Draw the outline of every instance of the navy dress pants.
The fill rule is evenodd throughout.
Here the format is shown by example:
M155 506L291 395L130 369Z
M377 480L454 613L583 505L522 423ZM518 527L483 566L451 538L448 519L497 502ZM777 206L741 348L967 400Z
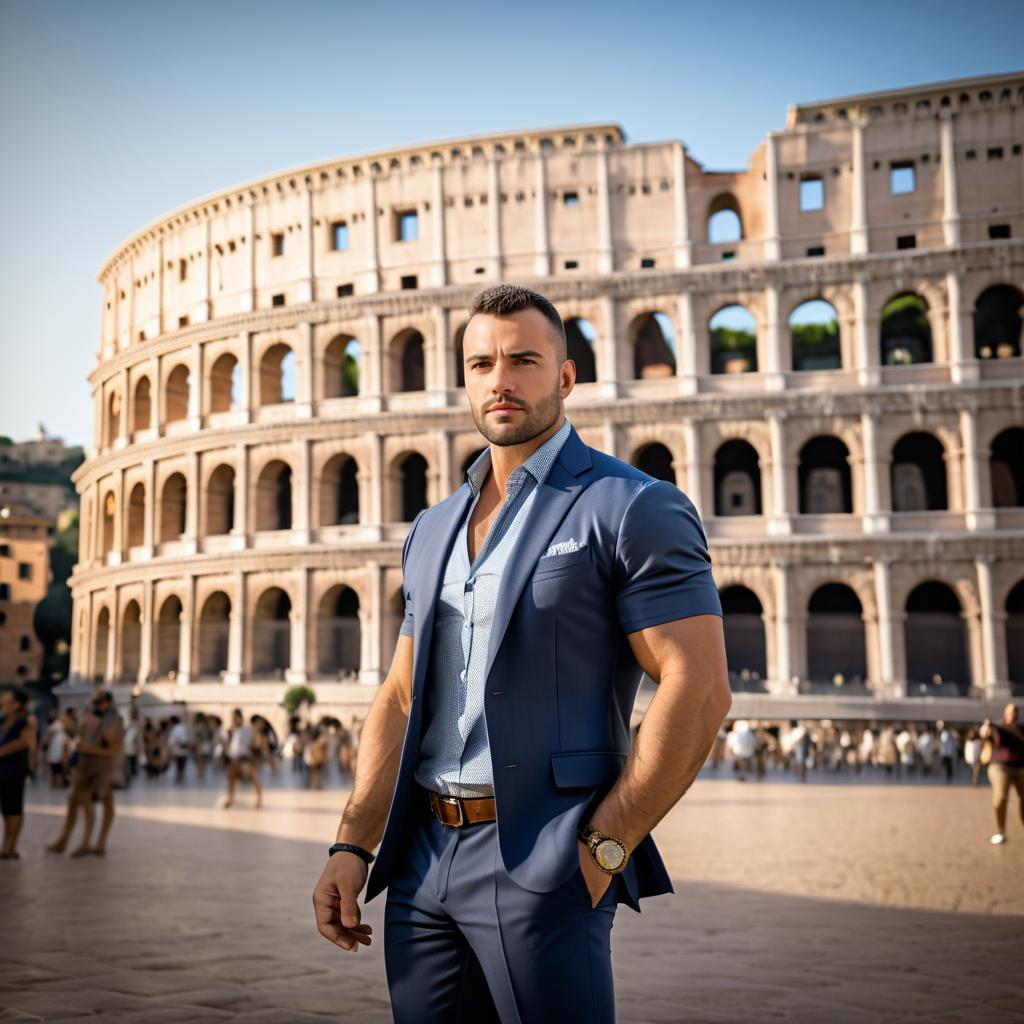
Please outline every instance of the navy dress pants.
M422 801L417 819L409 825L406 863L388 887L385 914L385 962L395 1024L570 1024L609 1024L615 1020L610 941L620 878L615 876L595 909L579 867L565 884L551 893L535 893L518 886L505 872L499 852L496 822L454 828L440 824Z

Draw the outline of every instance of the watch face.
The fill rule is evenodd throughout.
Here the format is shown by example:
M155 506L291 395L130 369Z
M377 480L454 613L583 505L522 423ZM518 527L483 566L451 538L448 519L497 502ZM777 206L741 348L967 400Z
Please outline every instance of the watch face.
M606 839L597 844L595 851L595 858L599 866L608 871L614 871L621 866L625 858L624 851L621 845L615 841Z

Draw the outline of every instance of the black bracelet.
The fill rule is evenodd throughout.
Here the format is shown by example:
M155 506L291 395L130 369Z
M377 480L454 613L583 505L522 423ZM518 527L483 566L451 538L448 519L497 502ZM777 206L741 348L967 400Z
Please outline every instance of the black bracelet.
M344 843L336 843L329 848L329 857L338 852L349 852L356 855L369 864L375 859L374 854L359 846L354 844Z

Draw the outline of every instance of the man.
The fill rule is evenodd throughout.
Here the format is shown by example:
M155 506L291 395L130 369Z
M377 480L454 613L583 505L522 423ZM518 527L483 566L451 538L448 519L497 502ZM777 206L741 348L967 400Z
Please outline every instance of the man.
M240 777L247 775L252 781L256 796L255 809L262 808L262 791L259 775L259 752L256 748L257 740L253 725L245 722L241 709L237 708L232 711L232 719L228 734L226 752L227 760L227 793L222 805L226 809L233 806L236 787Z
M83 719L77 748L78 760L74 770L65 823L60 836L46 847L49 852L62 853L73 832L80 808L85 815L83 840L70 856L104 855L115 812L112 780L123 751L124 727L121 717L114 706L112 693L98 686L92 693L90 704ZM103 816L98 843L92 847L91 841L94 824L93 796L103 802Z
M171 727L168 736L168 748L175 765L175 775L174 782L179 785L185 783L185 775L191 742L191 738L188 726L175 715L170 718Z
M0 812L3 818L3 842L0 848L0 859L19 859L17 844L23 822L24 792L26 779L30 773L30 754L33 744L34 723L28 712L28 695L21 687L4 689L0 697Z
M1024 731L1019 723L1017 705L1011 702L1005 705L1002 723L994 723L986 719L979 730L981 738L991 744L991 758L988 764L988 776L992 789L992 798L997 827L997 831L990 837L990 844L1001 845L1007 841L1006 824L1011 788L1017 793L1020 816L1024 824Z
M386 887L385 960L396 1022L613 1020L610 935L616 904L673 890L650 833L697 776L730 705L720 606L698 513L680 490L582 443L562 407L576 380L559 314L543 296L506 284L476 296L464 338L466 388L474 422L489 444L454 495L416 515L402 551L406 614L390 670L364 721L354 787L313 899L319 932L347 951L372 942L357 905L373 847L381 840L367 900ZM660 684L631 750L630 713L643 671Z

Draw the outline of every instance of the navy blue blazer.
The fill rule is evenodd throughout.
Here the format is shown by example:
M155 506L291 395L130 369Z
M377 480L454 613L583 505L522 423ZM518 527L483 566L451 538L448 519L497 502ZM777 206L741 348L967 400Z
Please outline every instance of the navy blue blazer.
M545 483L539 489L507 566L497 600L487 656L487 687L484 710L493 769L499 843L505 869L516 883L534 892L549 892L566 882L578 866L576 827L617 780L630 749L630 716L642 674L626 635L647 626L699 614L722 614L703 527L694 505L680 489L583 443L573 427ZM416 515L403 548L404 598L414 624L412 701L397 778L383 838L367 884L367 901L383 890L402 864L405 832L417 786L413 779L423 732L435 608L447 559L473 492L466 481L453 495ZM651 836L638 844L622 877L633 909L640 897L674 891ZM548 547L572 539L579 549L545 556Z

